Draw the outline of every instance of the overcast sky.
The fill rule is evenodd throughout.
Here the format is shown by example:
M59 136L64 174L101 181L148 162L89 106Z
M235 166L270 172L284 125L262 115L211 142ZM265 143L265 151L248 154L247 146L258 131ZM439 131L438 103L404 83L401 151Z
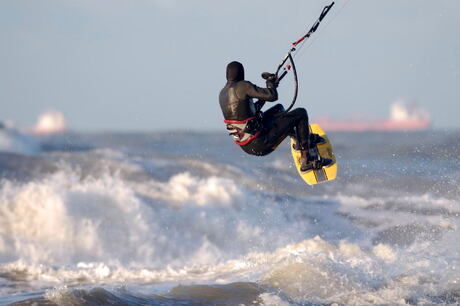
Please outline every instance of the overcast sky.
M40 113L47 110L58 110L64 113L74 130L127 130L224 129L217 99L218 93L225 83L225 66L229 61L238 60L246 66L246 78L261 86L260 72L274 70L292 42L307 31L328 1L295 1L241 0L235 1L193 0L0 0L0 119L10 119L22 126L32 125ZM296 62L300 80L299 106L306 107L311 117L328 116L334 118L386 118L392 101L401 97L416 102L431 113L436 128L460 127L460 34L460 0L348 0L337 0L335 6L308 45L304 47ZM289 104L292 97L292 79L287 78L280 87L280 101Z

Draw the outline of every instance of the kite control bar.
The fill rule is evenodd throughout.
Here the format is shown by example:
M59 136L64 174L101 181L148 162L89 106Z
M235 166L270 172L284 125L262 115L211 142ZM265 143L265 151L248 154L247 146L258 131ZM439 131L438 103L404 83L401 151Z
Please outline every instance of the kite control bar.
M297 46L301 43L306 41L313 33L315 33L320 24L323 19L328 13L333 6L335 2L332 2L331 4L324 7L319 17L314 24L307 33L296 41L292 43L292 47L291 48L278 66L275 74L276 76L276 81L279 82L285 77L288 72L292 68L294 74L295 86L295 90L293 99L290 106L284 111L287 112L292 108L296 101L298 92L298 83L297 74L293 58L293 53L297 50ZM283 68L281 75L279 75L281 68ZM289 62L286 66L285 64L289 61Z
M277 69L275 74L278 76L279 72L282 67L287 61L288 59L292 60L292 53L296 51L297 49L297 45L305 41L314 33L315 33L321 22L328 13L335 3L336 2L332 2L331 4L324 7L320 15L320 16L308 32L303 36L293 43L292 42L292 47L283 59L281 63L279 65ZM283 72L281 76L277 77L278 82L282 80L287 73L291 68L291 67L292 66L288 65L284 67Z

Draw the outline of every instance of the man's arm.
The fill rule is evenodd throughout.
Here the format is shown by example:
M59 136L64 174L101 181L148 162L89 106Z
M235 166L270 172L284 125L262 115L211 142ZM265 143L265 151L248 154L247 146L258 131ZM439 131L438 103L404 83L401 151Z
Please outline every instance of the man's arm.
M246 81L245 82L245 86L246 95L252 98L255 98L260 100L272 102L277 100L278 98L278 94L276 88L276 86L269 86L272 85L267 82L268 88L262 88L255 85L250 82Z

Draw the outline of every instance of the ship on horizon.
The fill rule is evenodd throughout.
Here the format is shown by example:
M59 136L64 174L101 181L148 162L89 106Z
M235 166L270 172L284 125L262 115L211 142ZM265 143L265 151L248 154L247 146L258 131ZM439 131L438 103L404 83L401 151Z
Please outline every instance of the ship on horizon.
M334 120L327 117L318 118L315 122L321 125L324 130L331 131L363 132L366 131L419 131L428 129L431 125L431 118L429 113L424 109L419 108L416 104L403 101L396 101L391 105L389 118L384 120Z

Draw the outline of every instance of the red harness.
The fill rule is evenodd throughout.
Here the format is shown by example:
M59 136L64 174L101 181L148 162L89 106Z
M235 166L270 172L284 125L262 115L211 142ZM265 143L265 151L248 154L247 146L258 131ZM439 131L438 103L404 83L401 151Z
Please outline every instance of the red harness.
M233 138L234 142L238 145L242 146L248 144L259 136L261 132L257 131L254 135L246 131L247 126L249 121L256 119L256 117L251 117L244 120L224 120L227 126L227 130Z

